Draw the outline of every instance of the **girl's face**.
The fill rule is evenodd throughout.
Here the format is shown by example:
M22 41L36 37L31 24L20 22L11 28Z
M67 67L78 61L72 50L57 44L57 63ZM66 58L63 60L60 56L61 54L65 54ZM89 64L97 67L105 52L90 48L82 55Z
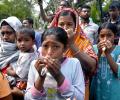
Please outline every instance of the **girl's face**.
M4 25L6 26L2 26L1 29L1 40L4 40L2 41L7 42L14 43L16 39L16 36L14 30L8 25Z
M73 19L70 15L65 15L67 16L60 16L58 20L58 27L60 27L64 29L65 30L71 29L75 30L75 23Z
M52 35L48 35L48 37L47 35L42 43L42 56L46 57L50 57L54 59L58 59L62 58L64 50L65 50L64 45L56 39L56 36Z
M28 35L22 33L18 33L17 36L17 44L18 48L22 51L20 52L32 52L33 50L34 40Z
M99 38L100 42L102 40L108 40L112 43L114 43L114 33L109 29L103 29L100 31Z

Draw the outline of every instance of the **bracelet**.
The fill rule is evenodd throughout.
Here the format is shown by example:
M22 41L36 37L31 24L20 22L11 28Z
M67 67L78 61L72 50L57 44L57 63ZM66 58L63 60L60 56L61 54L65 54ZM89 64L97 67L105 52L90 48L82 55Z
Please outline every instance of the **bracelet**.
M79 49L78 51L73 54L73 56L77 55L80 51Z

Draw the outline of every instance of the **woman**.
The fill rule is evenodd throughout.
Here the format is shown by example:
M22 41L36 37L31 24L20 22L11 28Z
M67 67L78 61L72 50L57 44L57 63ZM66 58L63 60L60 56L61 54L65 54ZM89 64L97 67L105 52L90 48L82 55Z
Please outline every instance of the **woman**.
M61 27L67 31L67 34L69 39L69 43L68 48L65 53L64 55L70 57L77 57L80 61L82 63L82 67L85 75L86 81L86 93L85 100L88 100L89 94L89 77L95 72L96 68L96 63L97 57L92 48L92 46L89 40L86 38L79 25L79 21L78 14L73 9L69 8L64 8L64 9L58 12L55 16L51 24L50 23L50 27L56 26Z

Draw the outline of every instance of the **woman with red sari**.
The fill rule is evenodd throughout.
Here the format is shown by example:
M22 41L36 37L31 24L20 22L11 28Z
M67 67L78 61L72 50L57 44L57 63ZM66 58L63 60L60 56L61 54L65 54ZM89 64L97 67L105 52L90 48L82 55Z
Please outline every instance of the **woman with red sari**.
M62 10L57 13L54 18L49 27L54 27L52 26L61 27L65 30L66 30L67 34L69 38L68 49L64 52L65 56L70 57L75 57L79 59L82 65L82 68L84 72L86 84L85 96L85 100L88 100L89 98L89 79L96 70L97 60L97 56L94 52L92 46L92 45L88 39L86 37L82 31L79 25L79 20L78 15L76 11L70 8L66 8Z

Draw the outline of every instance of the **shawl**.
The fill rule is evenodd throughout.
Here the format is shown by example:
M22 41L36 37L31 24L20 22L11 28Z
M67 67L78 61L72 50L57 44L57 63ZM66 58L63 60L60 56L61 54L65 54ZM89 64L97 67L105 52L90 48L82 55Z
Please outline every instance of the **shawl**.
M0 41L0 68L1 70L7 66L7 65L16 61L17 61L19 54L19 53L16 48L17 48L15 43L12 43Z

